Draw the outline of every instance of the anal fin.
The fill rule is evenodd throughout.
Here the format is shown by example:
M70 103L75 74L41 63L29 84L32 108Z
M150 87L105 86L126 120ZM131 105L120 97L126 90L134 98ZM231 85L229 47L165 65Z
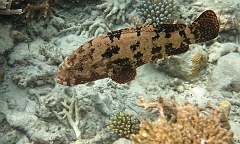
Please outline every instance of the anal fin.
M112 80L120 84L123 84L131 81L135 78L136 74L136 69L132 68L127 68L129 69L125 69L120 71L115 74L114 73L111 77Z

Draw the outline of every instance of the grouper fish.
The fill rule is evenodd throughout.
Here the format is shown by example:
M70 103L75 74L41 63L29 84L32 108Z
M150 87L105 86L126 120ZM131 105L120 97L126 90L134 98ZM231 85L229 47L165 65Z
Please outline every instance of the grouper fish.
M57 83L68 86L82 84L109 77L114 81L120 84L123 84L132 81L136 75L136 68L142 65L158 59L165 58L171 55L175 55L183 53L189 50L189 44L202 43L211 40L217 37L219 32L219 25L216 14L211 10L207 10L200 15L194 22L187 27L185 24L160 24L144 26L133 28L129 28L113 31L99 36L85 43L81 46L70 56L65 58L64 62L60 66L57 71Z

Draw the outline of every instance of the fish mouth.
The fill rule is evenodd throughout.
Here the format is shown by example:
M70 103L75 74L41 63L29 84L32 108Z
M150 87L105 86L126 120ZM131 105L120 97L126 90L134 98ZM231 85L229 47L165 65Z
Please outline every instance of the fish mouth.
M57 79L57 83L59 83L59 84L67 86L68 85L67 81L63 80L63 79L58 77Z
M57 83L58 83L65 86L75 86L75 84L71 83L69 82L71 81L67 81L62 78L58 77L57 79Z

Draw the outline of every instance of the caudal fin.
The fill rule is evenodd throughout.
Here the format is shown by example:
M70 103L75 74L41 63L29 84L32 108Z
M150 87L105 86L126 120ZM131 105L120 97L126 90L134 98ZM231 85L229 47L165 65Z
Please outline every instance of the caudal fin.
M192 34L194 35L195 43L200 43L208 41L213 39L217 37L219 32L219 25L217 17L215 13L211 10L208 10L204 12L188 27L190 29Z

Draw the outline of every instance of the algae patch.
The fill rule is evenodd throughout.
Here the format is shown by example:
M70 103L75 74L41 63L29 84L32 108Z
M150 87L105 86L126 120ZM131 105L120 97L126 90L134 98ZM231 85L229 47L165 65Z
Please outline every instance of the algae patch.
M4 70L0 69L0 84L4 79L4 74L5 76Z

